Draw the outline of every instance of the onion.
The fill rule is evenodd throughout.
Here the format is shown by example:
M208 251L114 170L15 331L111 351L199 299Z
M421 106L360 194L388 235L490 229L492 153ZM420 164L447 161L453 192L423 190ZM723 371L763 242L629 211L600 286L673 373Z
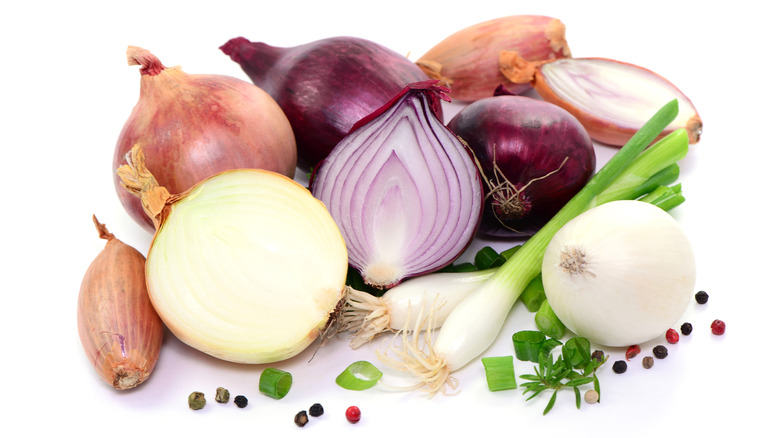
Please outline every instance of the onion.
M555 313L570 330L592 342L611 347L622 347L645 342L665 333L682 316L693 295L696 270L692 246L679 223L665 211L649 203L631 200L610 202L596 207L580 215L562 227L551 240L544 254L542 268L543 281L548 302Z
M702 129L702 121L692 102L672 83L650 70L631 64L603 58L568 58L547 63L538 68L534 78L534 88L543 99L562 107L574 115L585 127L592 139L608 145L622 146L661 105L673 99L678 100L679 114L661 135L683 128L688 132L689 143L693 144L699 141Z
M144 165L142 149L136 145L127 156L128 164L117 170L126 188L140 198L157 227L147 258L146 279L152 304L170 331L185 343L203 352L231 362L256 364L280 361L298 354L327 330L332 315L343 300L348 263L344 242L335 223L323 205L303 186L278 173L260 169L242 169L225 171L198 183L185 193L173 195L157 184Z
M383 46L367 40L353 37L332 37L289 48L277 47L237 36L219 48L241 66L253 83L265 90L277 101L289 119L296 137L300 166L308 168L320 162L351 129L355 123L386 103L409 83L427 79L426 75L411 61Z
M139 99L122 130L115 148L113 170L121 165L127 152L136 144L143 145L147 165L161 185L173 193L181 193L203 179L225 170L239 168L260 168L278 172L290 177L294 175L296 163L296 149L294 137L289 123L279 107L268 94L249 83L232 77L213 75L193 75L185 73L178 67L167 68L147 50L132 46L127 49L128 64L141 66L141 89ZM137 198L126 192L119 179L115 178L115 187L122 205L136 221L150 231L155 230Z
M144 274L145 258L140 252L116 238L93 215L93 221L101 238L106 240L105 247L90 265L83 278L79 294L77 316L79 336L84 350L90 362L103 380L116 389L125 390L138 386L149 378L158 360L162 342L164 328L148 297Z
M561 21L551 17L532 15L515 15L494 19L465 28L447 37L421 56L416 64L432 78L440 80L452 89L451 98L464 101L473 101L492 96L495 87L502 84L515 93L521 93L530 89L535 69L539 64L558 58L571 56L565 36L565 27Z
M479 230L485 235L497 237L528 237L539 229L584 186L593 174L596 161L592 142L584 128L572 115L555 105L528 97L503 95L482 99L466 106L450 120L447 126L470 146L482 168L486 195L484 211Z
M342 140L316 171L312 185L313 194L326 205L344 236L349 253L350 264L361 273L366 284L380 288L392 287L404 279L439 269L451 262L463 252L475 234L481 216L482 194L481 183L477 168L470 153L452 132L434 114L432 103L440 97L446 98L446 88L437 86L435 79L411 84L387 104L355 125L355 130Z

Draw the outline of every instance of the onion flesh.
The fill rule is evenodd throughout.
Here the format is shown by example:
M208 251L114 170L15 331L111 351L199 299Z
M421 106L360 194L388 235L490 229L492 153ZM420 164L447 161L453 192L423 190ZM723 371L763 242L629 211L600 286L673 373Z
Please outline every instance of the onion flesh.
M278 173L257 169L242 169L226 171L202 181L184 194L164 196L148 188L155 185L144 179L143 162L140 148L134 148L129 157L130 164L120 169L120 174L129 186L146 187L139 192L158 226L147 259L146 276L150 298L157 312L173 334L186 344L215 357L237 363L269 363L289 358L299 353L326 331L333 314L343 299L348 264L346 248L337 226L325 208L305 187Z
M649 203L632 200L622 200L605 203L585 212L564 225L551 240L543 256L542 273L547 300L557 316L571 331L595 343L611 347L621 347L643 343L661 335L681 317L690 302L694 290L696 269L692 246L680 224L665 211Z
M478 171L470 153L458 139L435 115L431 103L446 90L432 80L411 84L394 99L355 125L355 129L337 145L317 170L313 178L312 193L325 204L339 226L349 251L350 264L360 272L366 284L380 288L392 287L404 279L439 269L456 259L466 248L476 232L482 209L482 188Z
M478 100L466 106L449 121L448 126L453 132L466 142L480 164L484 180L486 197L483 216L479 231L486 236L526 238L534 234L583 187L593 174L596 163L594 148L586 130L578 120L560 107L540 100L522 96L499 95Z
M180 67L165 67L160 60L147 50L132 46L127 49L128 64L141 66L140 96L120 134L115 147L113 169L123 165L125 156L135 144L143 145L147 165L160 184L172 193L181 193L203 179L225 170L240 168L262 168L293 177L296 165L296 145L291 127L284 114L276 103L267 93L248 82L228 76L184 73ZM154 227L137 199L123 188L120 179L114 178L115 188L121 202L132 218L150 232L154 232Z
M543 99L562 107L574 115L585 127L593 139L607 145L622 146L660 106L673 99L677 99L680 113L661 135L665 135L679 128L684 128L688 132L689 144L694 144L699 141L702 129L702 121L691 100L669 81L650 70L628 63L602 58L569 58L552 61L539 67L534 78L534 88Z
M379 44L364 39L352 37L337 37L327 38L292 47L278 47L237 37L226 42L220 49L238 63L254 84L266 91L276 100L290 121L298 144L299 165L307 170L320 162L351 129L354 124L383 105L403 89L408 83L425 80L427 76L410 60Z

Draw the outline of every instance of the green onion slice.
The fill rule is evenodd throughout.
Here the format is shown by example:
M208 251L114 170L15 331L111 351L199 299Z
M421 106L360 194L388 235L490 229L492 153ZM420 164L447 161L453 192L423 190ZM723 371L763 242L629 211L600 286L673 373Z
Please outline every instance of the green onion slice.
M261 374L259 384L259 388L260 392L275 399L280 399L287 395L292 385L292 377L290 373L285 371L274 368L266 368Z
M488 387L491 392L518 388L517 387L512 356L502 356L500 357L483 357L481 360L484 365Z
M377 384L383 373L372 364L366 361L357 361L348 366L336 379L336 383L340 386L346 389L359 391L371 388Z
M545 351L543 349L546 337L542 332L530 330L515 332L512 337L512 339L516 356L519 360L537 362L539 357L539 353Z

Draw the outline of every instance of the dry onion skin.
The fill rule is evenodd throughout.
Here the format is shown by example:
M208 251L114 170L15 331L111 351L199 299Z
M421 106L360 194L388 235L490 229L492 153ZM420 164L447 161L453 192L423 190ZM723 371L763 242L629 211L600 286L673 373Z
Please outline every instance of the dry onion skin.
M148 297L144 271L145 259L140 252L116 238L93 215L93 220L100 237L106 240L105 247L93 261L86 272L82 282L78 299L77 321L79 334L84 351L102 380L118 390L124 390L136 387L148 379L159 357L164 329L163 323L155 311Z
M451 91L450 95L452 99L470 102L492 96L499 83L517 95L530 89L536 67L542 63L572 56L565 37L565 26L559 19L536 15L513 15L499 18L476 24L460 30L447 37L422 55L416 63L430 78L442 81Z
M165 324L177 338L196 349L226 361L255 364L276 362L295 356L325 332L344 297L348 263L346 247L337 226L322 203L314 198L306 188L283 175L259 169L229 170L204 180L183 194L172 195L156 183L144 165L142 148L135 146L127 156L128 164L117 170L127 189L141 198L157 229L147 257L146 276L151 301Z
M657 109L670 100L677 99L680 112L660 136L684 127L688 134L689 144L698 143L702 132L702 120L692 102L683 92L668 80L645 68L623 62L602 58L569 58L552 61L538 67L532 84L542 99L566 109L581 122L592 139L607 145L618 146L625 144Z
M292 178L296 169L297 153L295 138L290 124L282 110L270 95L253 84L229 76L209 74L188 74L178 66L166 67L152 52L131 45L127 50L128 65L140 65L140 90L139 99L124 125L116 144L113 159L113 170L124 164L124 157L136 143L143 145L148 167L161 185L172 193L181 193L200 181L225 170L244 168L259 168L277 172ZM115 189L122 204L132 218L150 232L155 230L138 200L124 189L119 178L114 178Z

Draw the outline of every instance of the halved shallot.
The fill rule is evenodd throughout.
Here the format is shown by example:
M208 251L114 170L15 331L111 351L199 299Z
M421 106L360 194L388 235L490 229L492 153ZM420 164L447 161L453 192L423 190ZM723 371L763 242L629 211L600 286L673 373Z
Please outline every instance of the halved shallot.
M203 352L225 360L240 363L269 363L292 357L307 347L327 329L332 315L343 300L348 265L346 248L337 226L323 205L304 187L281 174L260 169L241 169L225 171L198 183L186 192L172 195L157 183L144 164L143 148L136 146L127 154L128 164L117 170L127 190L139 197L157 229L147 257L146 279L152 304L168 328L183 342Z
M533 83L534 88L543 99L562 107L576 117L585 127L592 139L604 144L616 146L625 144L659 107L673 99L678 101L679 113L661 135L665 135L679 128L687 129L690 144L698 143L702 130L702 121L691 100L669 81L648 69L627 63L603 58L570 58L556 60L542 65L537 69Z
M324 203L339 226L348 248L350 264L360 272L367 284L380 288L392 287L406 278L437 270L450 263L464 251L475 234L482 213L482 184L478 169L470 152L461 142L437 117L432 107L434 100L446 97L447 89L438 85L436 79L411 84L384 106L360 121L326 158L313 176L312 190L314 195Z

